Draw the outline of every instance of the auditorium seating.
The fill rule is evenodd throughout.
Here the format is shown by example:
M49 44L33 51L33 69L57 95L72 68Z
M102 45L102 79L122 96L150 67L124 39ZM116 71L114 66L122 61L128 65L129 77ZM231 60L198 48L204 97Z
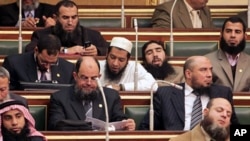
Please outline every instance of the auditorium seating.
M136 124L136 128L137 130L140 123L140 122L146 113L149 107L150 101L150 92L139 92L141 91L133 92L127 92L121 91L120 94L122 102L124 113L129 117L135 119ZM31 112L35 119L37 123L36 127L40 130L42 131L47 129L47 113L50 95L50 94L54 92L55 91L14 91L12 92L23 96L28 99L28 103L31 110ZM235 111L241 124L250 124L250 93L239 92L235 92L233 98L235 107Z

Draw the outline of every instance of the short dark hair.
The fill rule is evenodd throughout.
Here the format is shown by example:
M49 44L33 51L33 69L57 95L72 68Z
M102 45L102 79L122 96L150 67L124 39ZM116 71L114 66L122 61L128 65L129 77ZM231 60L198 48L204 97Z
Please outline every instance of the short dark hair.
M222 31L223 32L225 28L225 26L227 22L238 23L238 22L242 24L243 28L243 31L246 32L246 25L242 19L240 17L236 16L234 16L227 18L224 22L222 28L221 32Z
M78 7L75 2L74 2L70 0L62 0L58 2L55 7L57 17L59 14L59 10L61 6L68 7L74 7L74 5L77 9L78 11Z
M56 55L59 51L60 53L61 43L58 37L52 34L48 34L46 35L45 35L41 38L39 39L37 45L38 51L40 54L43 50L47 50L48 55L53 55L51 54Z
M75 69L76 73L78 73L81 65L84 59L84 57L80 57L77 61L75 65ZM96 59L98 58L92 57L93 59L96 63L98 67L100 73L100 65L98 60Z
M142 46L142 59L144 63L146 60L146 56L145 51L148 46L149 45L153 43L160 45L164 51L165 55L166 53L166 49L164 47L164 43L161 41L151 40L147 42Z

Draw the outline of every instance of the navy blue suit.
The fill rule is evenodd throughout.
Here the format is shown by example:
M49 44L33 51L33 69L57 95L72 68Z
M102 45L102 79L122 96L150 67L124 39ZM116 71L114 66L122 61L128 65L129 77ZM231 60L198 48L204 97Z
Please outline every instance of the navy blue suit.
M184 85L184 83L180 84L182 85L184 89L180 90L170 86L167 86L159 87L157 91L154 95L154 130L182 130L184 129L185 121L184 91L185 90ZM232 91L228 87L217 85L212 85L210 88L210 94L208 94L209 98L215 98L220 97L224 98L228 100L232 103L233 102L232 95ZM148 130L149 128L149 114L150 113L146 114L143 120L140 125L139 129L144 130ZM238 120L236 116L234 109L231 120L232 125L233 124L238 124Z
M4 60L3 64L1 65L4 67L9 71L10 75L10 89L13 90L21 89L19 81L31 82L35 82L38 78L37 73L37 64L35 60L34 53L35 52L29 52L27 53L19 54L7 56ZM73 73L74 71L74 64L69 62L64 59L60 58L58 58L58 65L56 66L51 66L51 80L55 80L60 84L70 84L74 83Z
M0 26L15 26L17 23L19 19L19 8L16 3L17 2L9 4L0 6ZM38 8L35 9L35 13L34 17L40 19L39 23L37 23L37 26L40 27L44 27L45 25L45 23L42 17L43 16L49 17L53 17L53 15L55 12L55 6L49 4L43 3L39 3L39 4ZM22 13L22 17L24 18L25 16L23 10Z

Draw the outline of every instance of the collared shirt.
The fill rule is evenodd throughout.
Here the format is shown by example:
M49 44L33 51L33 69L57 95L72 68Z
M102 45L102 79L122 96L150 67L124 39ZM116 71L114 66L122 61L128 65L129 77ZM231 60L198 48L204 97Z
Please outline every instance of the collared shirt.
M225 53L229 63L231 66L235 66L236 65L240 55L240 53L238 54L237 55L235 58L231 57L233 56L227 53Z
M183 130L190 130L191 119L193 104L196 98L196 95L191 92L193 92L193 88L191 88L186 82L185 85L185 91L184 89L185 97L185 104L184 102L185 108L185 125ZM207 102L208 104L209 99L208 95L201 95L201 96L202 110L206 108Z
M33 10L29 11L24 11L25 18L32 17L34 18L35 14L35 11Z
M200 18L200 10L196 10L191 7L187 2L188 1L184 0L184 2L188 10L190 18L192 22L193 26L193 28L202 28L202 22Z
M49 70L48 68L45 74L46 76L47 81L48 80L52 80L51 71L50 67ZM41 74L41 71L39 69L38 65L37 68L37 77L39 81L41 77L42 72ZM34 55L35 61L38 61L36 59L36 55Z

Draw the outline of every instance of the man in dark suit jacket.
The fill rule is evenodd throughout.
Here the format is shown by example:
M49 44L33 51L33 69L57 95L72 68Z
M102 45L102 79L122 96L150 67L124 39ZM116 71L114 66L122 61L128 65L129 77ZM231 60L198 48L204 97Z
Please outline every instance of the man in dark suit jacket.
M55 93L51 95L49 111L48 116L49 114L48 128L51 130L63 130L64 127L59 127L59 122L64 120L77 121L84 121L87 116L89 116L101 120L106 121L105 111L105 107L102 95L97 86L96 78L100 77L100 66L97 60L92 57L87 56L79 59L76 64L76 69L75 67L76 72L73 73L75 81L76 81L76 85L70 88L64 89ZM135 130L135 123L133 119L129 119L125 116L121 107L121 102L120 97L118 92L112 89L108 88L103 88L107 103L107 107L109 116L109 122L119 121L123 120L124 124L124 130ZM84 105L88 102L91 106L90 110L84 109Z
M72 1L59 1L56 6L56 19L57 17L56 25L51 27L40 30L38 30L34 31L31 38L31 42L26 46L25 51L31 51L36 47L37 43L44 35L49 34L53 34L59 37L62 46L61 47L61 53L68 54L75 54L95 56L97 55L102 56L106 55L106 52L109 45L101 35L100 32L90 29L84 27L79 24L78 9L77 5Z
M41 75L45 74L46 79L43 79L43 80L47 80L56 81L60 84L70 84L74 83L74 80L72 74L74 70L74 64L67 61L63 59L58 57L61 45L59 40L56 36L49 34L51 35L46 35L40 40L39 41L37 46L34 51L35 52L29 52L27 53L8 56L4 59L3 65L10 73L10 88L11 90L16 89L21 89L19 81L32 82L36 82L36 80L42 80Z
M27 1L27 0L25 2L22 0L22 16L23 20L22 23L22 27L47 27L55 24L55 20L53 19L53 15L55 12L55 7L52 5L44 3L39 3L39 0L31 0ZM0 7L0 17L0 26L18 26L19 16L19 0L17 0L17 2L1 6ZM31 17L27 17L27 15L30 10L33 16Z
M212 21L209 8L205 6L207 5L205 1L200 2L200 0L194 0L191 4L190 0L186 0L187 4L188 5L185 4L184 0L177 0L176 4L173 11L173 28L193 28L192 21L190 13L193 10L198 10L199 12L199 16L202 24L201 28L212 28L214 27ZM153 27L156 28L170 28L171 18L170 20L171 9L174 2L175 1L169 1L171 2L166 2L157 6L153 14L151 22Z
M0 66L0 104L7 100L12 99L22 102L28 109L28 104L26 99L23 97L16 94L12 93L9 92L9 87L10 75L8 71L4 67Z
M200 97L202 104L202 108L204 109L211 98L221 97L226 99L231 102L233 108L232 91L228 87L217 85L212 85L212 66L210 61L206 57L202 56L192 56L194 57L189 57L186 61L184 65L184 70L185 82L180 85L184 88L181 90L169 86L159 87L157 91L154 95L154 130L190 130L191 118L192 109L193 103L197 96L193 92L194 90L199 91ZM149 114L147 114L143 120L140 125L140 129L146 130L149 129ZM234 109L231 120L232 124L237 124L238 122L237 118L235 114Z

